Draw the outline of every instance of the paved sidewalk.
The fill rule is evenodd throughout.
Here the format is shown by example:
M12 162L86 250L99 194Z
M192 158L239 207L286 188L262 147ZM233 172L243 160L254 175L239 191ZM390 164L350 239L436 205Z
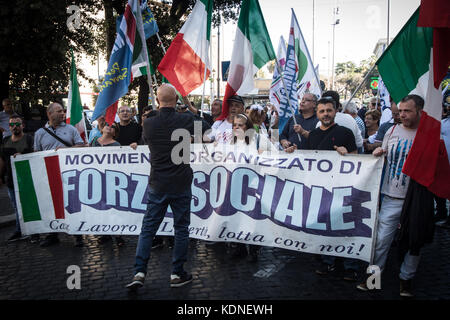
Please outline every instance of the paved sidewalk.
M245 259L232 260L224 245L207 245L201 241L191 240L189 251L189 261L186 266L186 270L191 270L194 278L193 282L181 288L172 289L169 285L171 258L171 249L164 247L153 251L146 282L137 295L129 294L124 287L130 280L133 274L133 267L137 236L126 236L126 245L119 248L113 241L101 245L95 236L84 236L85 247L79 248L74 247L74 238L65 234L60 234L61 243L52 247L42 248L25 240L7 244L6 239L14 230L14 226L0 228L0 299L73 299L126 300L130 299L183 300L215 299L220 300L260 299L281 300L374 300L399 299L398 266L395 246L391 251L385 272L382 276L382 290L368 293L355 290L356 283L343 282L341 273L332 276L320 277L313 272L319 263L318 255L304 254L282 249L263 247L258 263L249 263ZM417 299L431 300L450 299L450 230L437 227L434 242L423 249L422 259L414 285ZM69 276L66 271L69 265L78 265L81 270L81 290L68 290L66 283Z

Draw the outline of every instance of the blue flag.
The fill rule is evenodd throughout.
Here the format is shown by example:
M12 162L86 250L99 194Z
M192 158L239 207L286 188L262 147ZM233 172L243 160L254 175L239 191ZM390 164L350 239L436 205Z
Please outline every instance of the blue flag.
M144 25L145 38L147 39L152 36L156 34L159 31L157 23L150 9L147 5L147 4L146 0L141 6L143 23Z
M147 5L147 1L144 1L141 6L142 17L144 28L145 38L147 39L156 34L159 30L157 23L150 9ZM118 34L120 28L120 24L122 20L123 15L120 15L116 20L116 30Z
M295 52L295 42L294 37L293 28L291 25L289 41L286 53L286 62L284 71L283 76L285 83L287 92L285 92L280 96L279 113L279 132L282 132L283 129L288 120L293 116L293 110L297 115L298 111L298 104L297 85L298 67ZM289 101L287 96L289 96L290 101L292 105L289 105Z
M105 113L106 109L112 105L128 92L128 87L131 81L131 71L133 51L136 32L136 19L133 13L137 11L138 0L129 0L117 34L116 38L104 79L99 88L100 90L92 118L94 120Z

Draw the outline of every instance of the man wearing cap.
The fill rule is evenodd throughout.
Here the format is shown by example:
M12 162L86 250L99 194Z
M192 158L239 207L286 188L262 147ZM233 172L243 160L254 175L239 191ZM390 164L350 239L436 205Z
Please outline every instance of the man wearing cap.
M212 142L223 143L229 143L232 138L232 131L233 117L236 115L244 112L244 100L239 95L234 95L227 99L228 105L228 113L227 118L223 120L216 120L211 128L212 132L206 137Z

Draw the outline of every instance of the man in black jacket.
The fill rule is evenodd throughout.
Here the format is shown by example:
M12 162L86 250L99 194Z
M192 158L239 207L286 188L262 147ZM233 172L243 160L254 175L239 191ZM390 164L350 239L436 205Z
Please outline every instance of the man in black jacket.
M135 269L135 275L131 283L126 286L131 290L135 290L143 285L145 277L153 239L167 211L168 205L172 207L175 235L175 243L173 253L173 264L170 282L171 287L180 287L192 281L192 276L185 271L183 266L187 259L189 236L188 227L190 223L191 184L193 177L193 172L189 163L189 151L190 137L193 133L194 127L194 118L186 114L175 112L177 95L174 87L169 84L164 84L159 87L157 94L157 100L159 104L159 110L158 114L145 120L144 125L144 134L151 153L151 169L149 181L149 191L147 211L144 216L136 252ZM172 140L172 134L182 137L178 140ZM180 144L182 145L180 152L176 152Z

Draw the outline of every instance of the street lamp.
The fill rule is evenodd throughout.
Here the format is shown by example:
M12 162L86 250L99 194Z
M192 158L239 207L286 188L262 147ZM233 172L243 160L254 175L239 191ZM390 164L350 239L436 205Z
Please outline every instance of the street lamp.
M333 11L334 15L333 19L334 23L332 24L333 28L333 41L332 60L332 80L331 82L332 90L334 90L334 77L335 71L334 64L335 46L335 26L339 24L340 23L340 19L336 19L336 16L339 12L339 8L337 7L336 9L335 7Z

